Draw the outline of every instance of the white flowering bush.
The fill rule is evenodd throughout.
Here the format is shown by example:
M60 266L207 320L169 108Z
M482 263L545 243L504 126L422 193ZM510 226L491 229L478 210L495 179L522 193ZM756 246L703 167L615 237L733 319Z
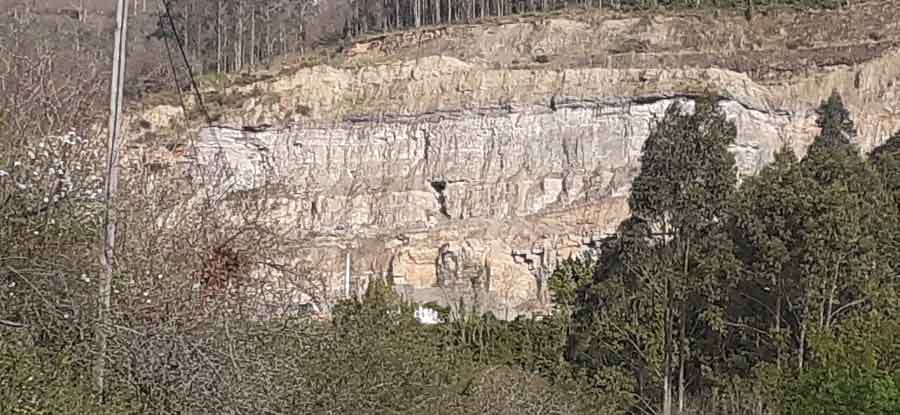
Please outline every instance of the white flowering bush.
M7 225L0 231L7 240L13 240L21 244L39 240L42 247L56 250L64 247L75 240L83 242L94 237L98 214L102 199L102 182L103 150L99 143L89 141L72 132L62 135L45 137L16 152L0 161L0 198L4 201L0 207L0 216ZM64 245L53 244L54 240Z
M93 316L91 294L95 290L89 276L95 272L98 255L96 250L100 226L100 211L102 199L103 144L85 139L73 132L26 141L24 148L10 145L13 139L7 135L0 139L0 200L0 240L12 242L0 244L0 318L19 321L35 329L49 343L65 337L64 343L75 342L83 334L70 338L66 337L84 329Z
M83 209L93 207L102 195L102 148L94 143L90 143L73 131L63 135L46 137L20 152L18 156L6 161L6 166L0 170L0 183L11 202L4 213L13 217L26 218L64 204L66 208L78 207Z

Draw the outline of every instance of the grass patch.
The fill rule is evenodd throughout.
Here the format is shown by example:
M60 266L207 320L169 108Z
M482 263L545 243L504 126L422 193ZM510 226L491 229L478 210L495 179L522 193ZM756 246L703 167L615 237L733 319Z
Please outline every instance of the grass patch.
M37 415L49 414L60 415L122 415L137 414L134 405L129 404L121 397L113 396L103 405L98 405L91 389L90 370L77 362L67 353L52 353L32 344L22 336L13 336L3 332L0 336L0 413L6 414Z

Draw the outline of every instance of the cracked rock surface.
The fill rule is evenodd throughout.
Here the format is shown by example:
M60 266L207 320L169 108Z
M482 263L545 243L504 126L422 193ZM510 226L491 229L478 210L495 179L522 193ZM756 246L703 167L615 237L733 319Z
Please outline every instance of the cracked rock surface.
M840 92L856 120L861 150L872 149L900 126L900 52L893 42L900 38L900 27L880 17L889 12L884 1L862 2L849 11L808 13L783 11L776 19L794 23L780 34L765 34L727 15L716 20L702 14L689 31L704 32L700 39L675 23L689 17L674 15L641 18L601 15L598 20L562 18L442 30L418 51L429 55L412 58L399 40L390 51L375 50L352 57L355 67L317 66L233 89L241 93L257 92L223 114L222 126L200 129L195 156L204 164L220 153L235 173L235 190L253 190L271 175L286 184L272 213L308 241L296 255L315 259L325 271L341 271L348 251L353 259L353 275L362 281L376 274L391 277L399 289L416 300L452 303L460 296L477 296L485 309L506 318L547 308L542 286L558 260L590 248L628 214L626 201L631 181L639 171L641 147L651 128L669 105L678 102L690 109L699 94L715 93L724 112L738 125L738 139L733 148L740 176L755 174L781 145L791 144L800 155L816 133L814 108L834 90ZM592 53L611 63L605 67L583 63L564 43L589 45L597 27L607 28L609 35ZM483 41L467 49L459 34L502 42L514 38L523 43L511 53L485 52ZM556 65L510 66L536 47L557 56ZM840 39L821 25L838 19L870 24L869 30L857 28ZM643 43L630 62L622 59L616 48L637 38ZM479 269L483 277L474 288L465 270ZM239 127L260 124L273 126L254 133ZM806 36L812 44L801 47L791 43ZM151 109L154 125L164 124ZM736 31L720 30L731 23ZM870 30L881 31L873 41Z

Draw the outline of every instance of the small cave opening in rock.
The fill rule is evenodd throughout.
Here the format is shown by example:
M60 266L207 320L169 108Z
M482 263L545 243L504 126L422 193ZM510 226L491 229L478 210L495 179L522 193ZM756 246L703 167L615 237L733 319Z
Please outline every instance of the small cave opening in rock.
M441 214L445 216L448 220L451 218L447 208L447 202L446 197L444 192L447 186L447 182L443 180L432 180L430 183L431 186L437 194L437 200L440 206L439 210Z

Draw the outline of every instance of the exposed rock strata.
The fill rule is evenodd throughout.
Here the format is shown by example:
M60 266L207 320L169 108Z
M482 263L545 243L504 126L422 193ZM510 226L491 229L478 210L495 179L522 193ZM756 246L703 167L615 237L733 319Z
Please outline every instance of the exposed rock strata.
M286 181L280 207L271 214L310 240L296 255L314 259L324 270L340 271L347 251L352 253L355 276L389 274L400 287L418 299L454 302L454 292L472 292L459 268L463 258L490 270L489 282L482 280L487 308L506 316L535 310L548 273L559 259L589 248L627 215L626 195L639 166L640 150L652 124L670 104L681 101L689 108L696 95L709 91L722 97L719 104L738 125L739 137L733 148L741 175L752 174L769 161L774 150L788 141L800 154L816 133L814 108L834 90L840 91L856 119L861 149L871 149L900 127L900 56L891 42L898 38L897 24L886 23L876 42L856 29L843 49L817 27L801 20L782 37L802 39L802 33L817 33L804 48L779 49L772 39L745 27L737 32L757 46L740 49L740 38L729 38L735 53L728 55L717 49L715 33L697 45L666 19L605 21L611 32L646 42L629 63L616 63L615 39L601 50L610 59L607 67L533 68L511 69L482 63L490 54L476 51L470 62L450 57L428 56L353 69L318 66L234 90L248 96L241 107L225 113L226 127L203 129L196 149L202 163L221 149L244 190L260 185L265 172ZM538 46L562 54L561 41L589 42L587 23L551 21L524 38L525 56ZM263 132L241 131L240 126L264 123L280 126ZM842 12L849 22L871 17L876 9L861 7L864 17ZM458 56L467 57L450 40L432 39ZM491 36L507 36L514 27L500 26ZM787 67L787 75L762 76ZM704 68L704 64L746 71Z
M426 229L446 222L476 218L501 220L539 213L547 209L564 208L576 203L627 195L631 178L637 172L641 148L654 120L660 118L667 107L677 102L689 109L693 103L686 97L655 96L593 101L557 99L556 110L534 105L485 108L404 116L361 118L325 126L307 125L276 131L257 133L221 128L203 130L198 146L202 160L222 149L244 189L252 188L258 181L260 172L291 178L296 192L283 208L300 213L301 229L325 233L339 231L366 234L404 229ZM725 99L719 104L738 125L740 133L734 149L741 174L752 174L767 161L789 131L804 131L811 122L805 115L794 116L785 112L757 110L734 99Z

